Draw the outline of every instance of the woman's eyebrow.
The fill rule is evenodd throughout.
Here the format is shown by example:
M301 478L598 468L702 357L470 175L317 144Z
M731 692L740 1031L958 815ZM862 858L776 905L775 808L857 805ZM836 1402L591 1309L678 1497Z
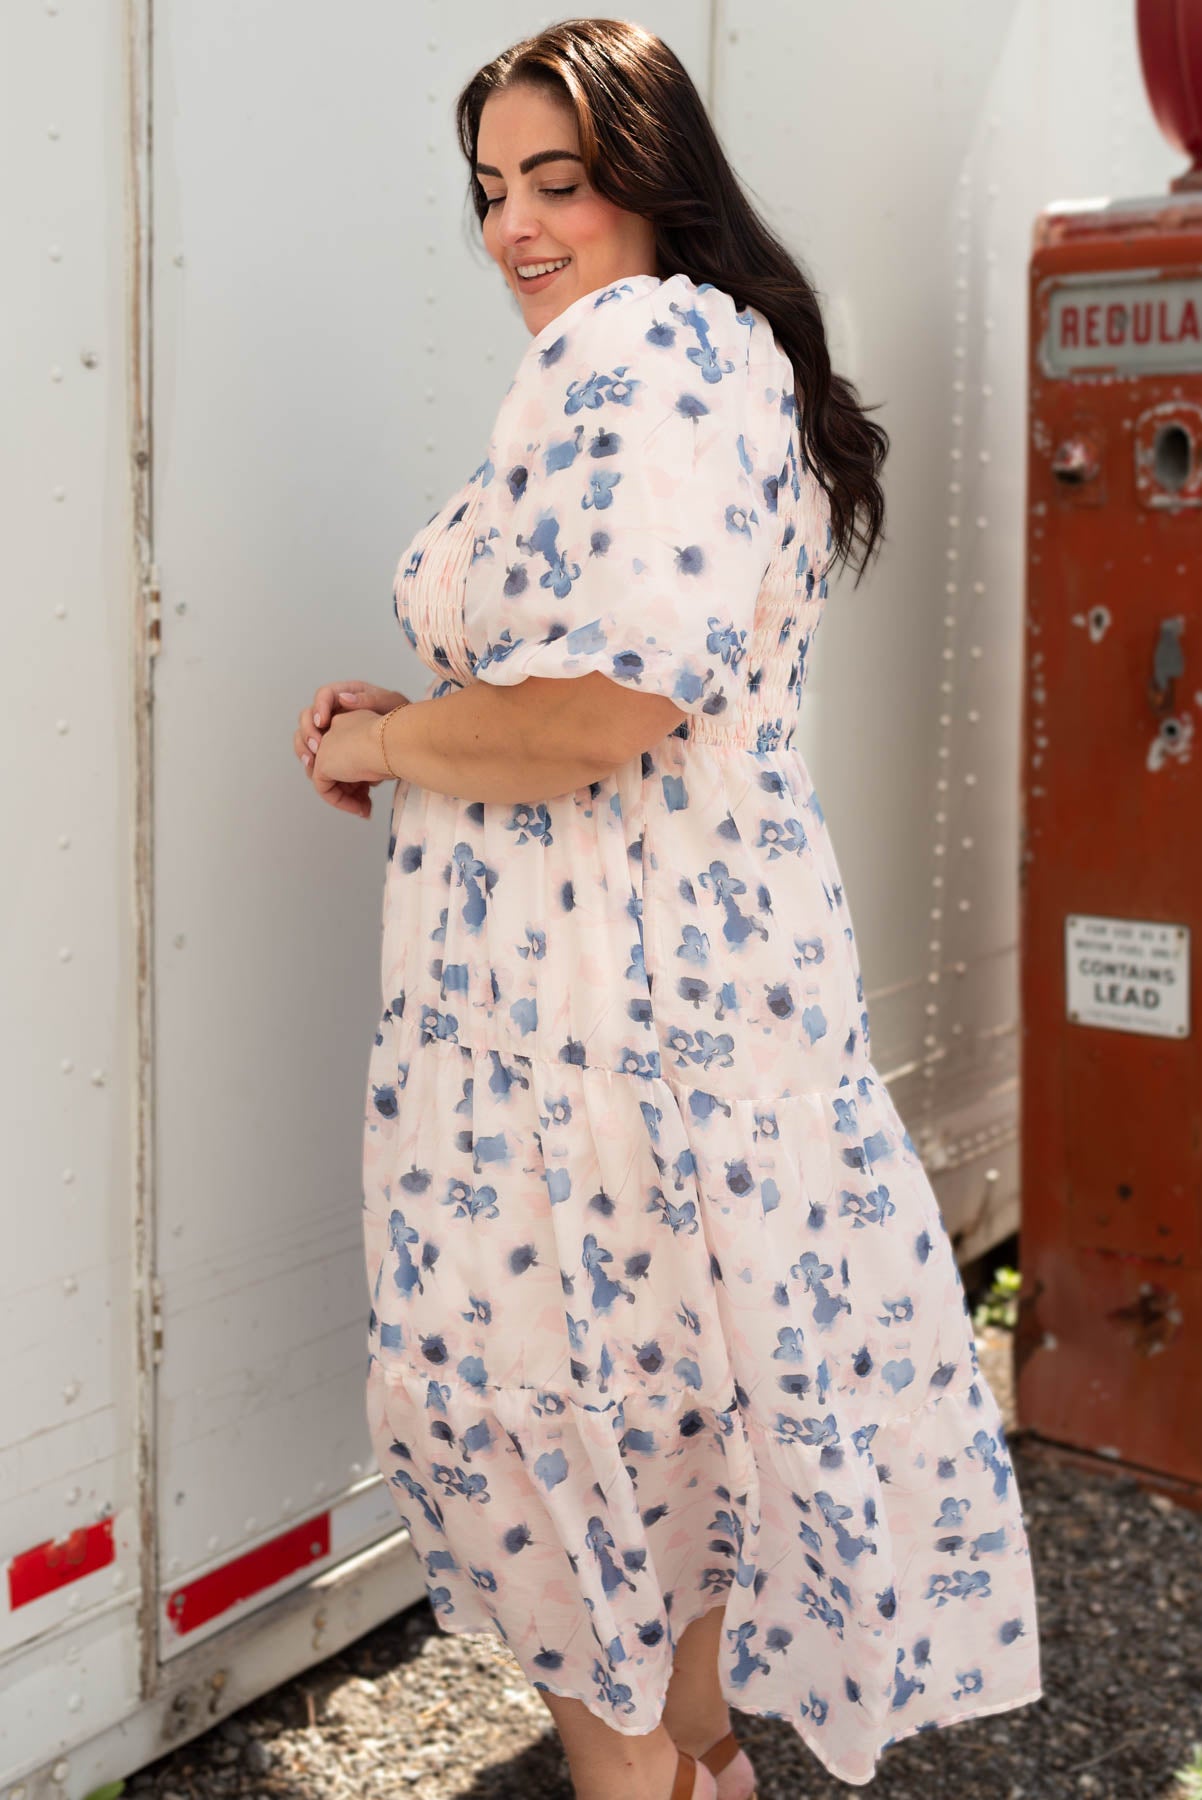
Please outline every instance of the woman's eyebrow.
M524 175L545 162L560 160L571 160L582 163L584 158L575 153L564 150L545 150L531 155L522 160L519 166L519 172ZM478 162L474 165L476 174L500 176L502 171L492 166Z

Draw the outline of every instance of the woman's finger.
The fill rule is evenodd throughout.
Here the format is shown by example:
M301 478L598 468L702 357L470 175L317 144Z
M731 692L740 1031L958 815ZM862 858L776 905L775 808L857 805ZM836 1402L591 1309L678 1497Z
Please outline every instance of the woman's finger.
M355 680L325 684L318 690L313 703L315 722L321 729L327 727L334 713L341 706L343 710L363 704L364 698L370 690L370 684Z
M317 689L311 709L312 724L321 730L327 727L334 712L334 684L325 684Z
M314 776L314 787L321 797L337 809L351 812L363 817L370 817L371 799L366 784L348 784L338 781L327 781L319 776Z

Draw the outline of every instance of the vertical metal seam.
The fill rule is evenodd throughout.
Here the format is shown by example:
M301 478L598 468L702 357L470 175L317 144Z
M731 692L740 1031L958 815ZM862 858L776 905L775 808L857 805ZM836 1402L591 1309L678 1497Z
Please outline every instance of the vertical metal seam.
M153 659L150 646L151 583L153 564L152 372L153 224L152 149L153 0L124 0L127 154L125 206L127 306L126 372L130 463L132 606L133 793L132 886L136 994L131 1246L135 1365L133 1430L138 1529L138 1651L140 1699L153 1697L159 1681L157 1601L157 1455L155 1433L157 1377L154 1347L156 1240L154 1173L155 1169L153 855Z

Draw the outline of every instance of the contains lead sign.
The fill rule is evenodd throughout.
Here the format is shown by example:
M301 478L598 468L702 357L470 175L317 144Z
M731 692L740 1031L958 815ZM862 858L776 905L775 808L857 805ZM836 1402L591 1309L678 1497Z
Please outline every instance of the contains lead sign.
M1146 1034L1181 1038L1189 1034L1189 929L1186 925L1085 915L1069 915L1064 919L1067 1017L1077 1023Z

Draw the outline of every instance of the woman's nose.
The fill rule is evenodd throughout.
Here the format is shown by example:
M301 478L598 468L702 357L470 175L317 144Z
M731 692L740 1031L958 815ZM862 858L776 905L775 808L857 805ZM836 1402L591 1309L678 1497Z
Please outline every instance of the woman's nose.
M498 224L498 235L507 247L520 245L524 240L533 241L537 235L537 224L532 218L527 207L522 202L514 202L507 199L501 206Z

